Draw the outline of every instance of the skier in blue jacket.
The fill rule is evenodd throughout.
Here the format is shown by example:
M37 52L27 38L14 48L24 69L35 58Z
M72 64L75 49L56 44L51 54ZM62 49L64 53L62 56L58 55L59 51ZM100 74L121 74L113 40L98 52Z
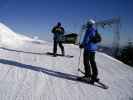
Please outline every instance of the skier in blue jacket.
M95 26L95 21L91 19L87 22L87 26L86 24L87 28L83 39L83 41L80 45L80 48L84 48L84 52L83 57L85 72L85 76L81 77L83 78L87 78L87 79L89 78L91 83L94 84L94 82L99 81L98 76L98 71L95 60L95 53L97 49L97 44L92 42L91 39L96 33L97 29L93 26Z

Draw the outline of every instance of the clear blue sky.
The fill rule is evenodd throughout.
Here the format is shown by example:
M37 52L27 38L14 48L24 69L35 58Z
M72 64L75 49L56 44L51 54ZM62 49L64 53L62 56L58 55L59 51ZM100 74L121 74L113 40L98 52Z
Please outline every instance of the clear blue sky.
M10 27L16 32L24 34L30 36L39 36L39 38L46 40L52 40L51 28L59 21L62 22L63 25L67 33L68 32L79 32L81 26L88 18L92 18L98 21L101 20L112 18L114 16L120 16L122 25L121 28L121 40L126 42L128 38L132 40L133 40L133 13L132 14L133 8L133 0L0 0L0 22L4 23ZM108 39L111 35L112 37L111 32L105 31L104 35L108 36L107 37L107 41Z

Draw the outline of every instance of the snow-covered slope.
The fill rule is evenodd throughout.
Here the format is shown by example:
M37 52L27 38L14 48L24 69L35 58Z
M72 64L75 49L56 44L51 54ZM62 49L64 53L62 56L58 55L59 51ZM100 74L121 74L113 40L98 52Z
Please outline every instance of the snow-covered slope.
M81 76L82 74L77 71L78 67L79 51L78 47L73 45L65 45L65 49L66 53L67 54L75 56L73 58L59 57L54 57L46 55L45 53L49 51L52 51L52 43L38 44L31 42L26 42L26 44L18 47L19 48L15 49L4 47L0 48L0 100L132 100L133 98L133 68L130 67L110 57L105 54L98 52L96 54L96 59L99 71L99 77L103 82L109 86L109 89L105 90L99 87L79 82L78 82L73 79L77 76ZM83 69L82 58L80 62L80 66L82 70Z

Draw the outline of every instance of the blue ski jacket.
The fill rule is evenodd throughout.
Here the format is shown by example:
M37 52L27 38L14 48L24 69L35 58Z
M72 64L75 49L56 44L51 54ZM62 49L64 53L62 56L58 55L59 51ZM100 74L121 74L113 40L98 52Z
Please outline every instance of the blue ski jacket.
M85 50L91 52L95 52L97 49L97 44L90 41L90 39L94 36L95 36L97 30L95 29L97 28L92 27L90 28L88 28L85 33L82 44L83 45Z

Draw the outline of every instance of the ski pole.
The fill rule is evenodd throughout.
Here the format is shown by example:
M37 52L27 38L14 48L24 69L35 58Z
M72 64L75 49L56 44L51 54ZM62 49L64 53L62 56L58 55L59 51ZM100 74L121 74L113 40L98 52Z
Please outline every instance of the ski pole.
M81 37L86 27L87 26L83 25L82 26L79 36L78 42L79 46L80 44ZM79 69L80 66L80 62L82 49L80 47L80 53L78 61L78 71L80 71L80 67Z
M82 49L80 47L80 53L78 61L78 71L80 71L80 66L81 54Z

